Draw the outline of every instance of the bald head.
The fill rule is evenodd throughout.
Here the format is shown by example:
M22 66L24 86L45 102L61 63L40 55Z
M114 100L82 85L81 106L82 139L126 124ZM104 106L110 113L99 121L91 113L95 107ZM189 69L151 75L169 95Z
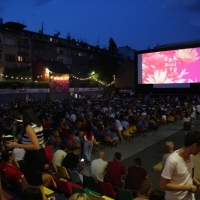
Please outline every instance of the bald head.
M165 146L166 144L166 148L168 152L172 152L174 149L174 143L171 141L167 141L169 142L166 142Z
M105 157L105 152L101 151L98 153L98 158L104 159Z

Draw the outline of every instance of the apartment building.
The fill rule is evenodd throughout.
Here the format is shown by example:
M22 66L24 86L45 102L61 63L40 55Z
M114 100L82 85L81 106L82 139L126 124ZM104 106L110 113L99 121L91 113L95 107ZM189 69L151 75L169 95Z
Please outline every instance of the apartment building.
M81 41L77 41L69 36L65 38L59 38L60 33L59 32L53 35L54 36L45 34L44 35L43 26L39 32L35 32L24 29L28 26L17 22L9 22L3 23L3 19L0 17L0 74L3 74L3 69L9 67L7 68L22 67L27 67L31 68L33 62L38 59L52 61L59 61L63 63L67 71L71 68L72 73L81 76L86 76L91 70L95 70L89 68L90 64L96 57L103 56L115 56L116 58L117 54L112 53L105 49L102 49L97 46L90 45L85 42ZM0 80L3 80L3 75L1 75Z

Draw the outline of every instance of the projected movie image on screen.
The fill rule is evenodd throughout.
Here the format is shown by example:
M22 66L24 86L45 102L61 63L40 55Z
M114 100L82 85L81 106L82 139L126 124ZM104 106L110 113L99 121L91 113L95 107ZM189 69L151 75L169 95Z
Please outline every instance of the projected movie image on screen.
M174 50L157 52L147 53L142 54L142 84L163 84L186 83L199 83L200 81L200 47L196 48L193 48Z

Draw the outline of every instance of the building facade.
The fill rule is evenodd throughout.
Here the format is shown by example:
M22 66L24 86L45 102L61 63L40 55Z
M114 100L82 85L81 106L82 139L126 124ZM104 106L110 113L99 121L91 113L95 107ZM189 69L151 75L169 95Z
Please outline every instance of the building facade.
M14 68L18 67L31 68L33 62L38 59L52 61L60 61L65 65L67 69L70 69L72 73L78 76L86 77L91 70L93 71L96 69L91 69L91 64L96 57L106 55L112 56L116 57L116 54L112 53L105 49L102 49L97 46L90 45L85 42L81 41L77 41L69 36L66 38L60 38L58 33L53 35L48 35L43 33L43 28L38 32L34 32L27 30L25 30L26 26L22 24L15 22L9 22L3 23L3 19L1 17L0 22L0 81L4 80L5 76L4 71L5 68Z

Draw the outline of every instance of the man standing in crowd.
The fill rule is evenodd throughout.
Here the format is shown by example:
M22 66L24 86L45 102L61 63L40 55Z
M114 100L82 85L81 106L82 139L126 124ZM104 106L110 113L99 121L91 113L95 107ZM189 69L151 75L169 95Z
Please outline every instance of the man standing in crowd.
M100 153L99 151L98 158L92 161L91 164L90 171L91 177L93 177L98 184L98 180L99 181L103 182L104 180L105 171L108 164L105 160L104 162L105 154L105 152L101 151Z
M115 190L117 188L115 187L123 188L123 186L122 181L125 180L126 175L126 171L125 167L120 161L122 156L120 152L116 152L114 155L114 160L109 162L108 163L108 164L105 177L105 182L107 182L111 184L112 185Z
M161 175L160 185L161 189L165 190L166 196L165 194L165 199L168 200L176 199L187 200L193 200L195 199L194 194L198 189L199 191L200 183L193 175L194 175L194 167L192 155L197 155L200 151L200 131L193 131L188 133L185 137L184 146L178 150L172 153L168 158Z

